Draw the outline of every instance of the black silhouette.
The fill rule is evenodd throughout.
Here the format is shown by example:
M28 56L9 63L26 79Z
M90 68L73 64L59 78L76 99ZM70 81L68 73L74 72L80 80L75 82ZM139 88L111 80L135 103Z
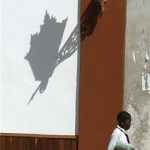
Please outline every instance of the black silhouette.
M43 26L41 24L40 32L33 35L31 35L31 41L30 43L31 45L29 53L24 57L28 60L34 75L36 81L41 81L41 83L40 84L32 95L28 103L29 104L33 99L38 89L40 93L43 93L46 88L49 79L52 75L55 69L60 63L68 58L78 49L79 49L80 43L80 38L82 43L86 36L90 36L93 33L99 16L101 16L102 12L101 4L99 0L91 0L86 10L83 14L81 18L81 25L78 24L73 31L59 52L59 47L61 42L64 31L66 25L67 19L63 20L62 23L58 23L55 17L50 17L46 10L46 13Z
M96 26L98 19L102 14L102 8L100 0L91 0L91 1L88 6L87 8L81 17L81 24L80 29L81 27L80 31L81 29L81 41L83 41L84 40L86 36L88 36L92 35Z

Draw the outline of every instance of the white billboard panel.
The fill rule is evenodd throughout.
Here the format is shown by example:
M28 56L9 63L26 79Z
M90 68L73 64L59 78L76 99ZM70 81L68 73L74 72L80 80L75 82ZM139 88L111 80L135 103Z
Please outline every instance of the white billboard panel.
M0 123L1 121L0 131L4 133L48 134L65 135L63 134L71 135L75 135L76 113L76 98L78 53L79 48L77 39L78 37L77 32L70 36L78 23L78 0L63 0L59 1L51 0L1 0L1 27L0 25L1 42L0 57L1 55L0 68L1 73L0 96L0 102L1 106L0 111Z

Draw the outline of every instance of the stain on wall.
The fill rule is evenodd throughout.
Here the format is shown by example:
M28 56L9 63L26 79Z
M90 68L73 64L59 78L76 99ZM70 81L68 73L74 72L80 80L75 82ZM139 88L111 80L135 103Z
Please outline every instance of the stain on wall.
M149 150L150 144L150 129L149 131L150 125L150 70L150 8L150 1L148 0L131 0L133 1L128 0L127 3L127 15L126 34L125 57L125 79L124 104L124 108L132 114L132 126L129 132L129 134L131 142L135 147L137 149Z

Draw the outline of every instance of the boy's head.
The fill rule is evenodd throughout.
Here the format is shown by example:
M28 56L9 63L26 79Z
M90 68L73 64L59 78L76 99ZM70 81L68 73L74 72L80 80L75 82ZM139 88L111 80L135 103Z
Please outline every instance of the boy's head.
M131 115L129 113L125 111L122 111L118 113L117 118L118 123L120 127L126 130L128 130L130 128L131 124Z

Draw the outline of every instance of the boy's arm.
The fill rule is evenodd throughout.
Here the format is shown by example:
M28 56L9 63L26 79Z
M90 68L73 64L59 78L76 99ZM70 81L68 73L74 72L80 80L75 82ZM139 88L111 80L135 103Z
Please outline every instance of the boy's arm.
M115 147L115 149L113 150L135 150L133 146L130 144L125 143L118 141L117 140Z

